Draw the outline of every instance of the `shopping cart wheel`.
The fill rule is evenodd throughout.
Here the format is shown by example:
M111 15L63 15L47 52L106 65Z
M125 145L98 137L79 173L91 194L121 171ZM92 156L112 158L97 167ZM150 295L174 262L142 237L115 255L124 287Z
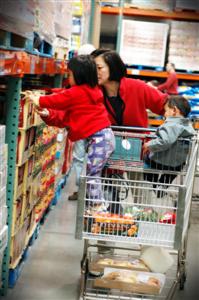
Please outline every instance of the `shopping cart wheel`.
M181 276L179 283L180 287L179 285L180 290L184 290L184 285L186 281L186 273L184 272Z

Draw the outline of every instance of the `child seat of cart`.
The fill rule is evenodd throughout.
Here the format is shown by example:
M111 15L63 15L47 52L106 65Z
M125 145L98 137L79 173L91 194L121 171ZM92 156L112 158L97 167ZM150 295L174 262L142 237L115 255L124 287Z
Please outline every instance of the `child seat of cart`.
M142 146L145 139L150 136L151 130L151 129L135 127L124 127L112 126L113 132L114 130L116 144L115 149L111 156L109 160L109 165L112 164L124 164L136 166L143 166Z
M114 169L118 166L126 166L132 168L131 171L136 167L136 169L141 167L144 171L152 170L156 170L152 164L151 166L143 156L142 147L144 142L148 140L156 138L156 134L155 133L156 129L152 128L127 127L122 127L112 126L115 135L116 145L115 149L108 161L108 168L115 166ZM193 138L179 138L177 142L178 144L178 150L182 150L186 148L187 154L187 158L183 165L184 165L183 171L185 170L188 164L189 159L192 146ZM162 171L167 172L176 173L180 173L176 169L168 166L168 168L163 168ZM172 157L173 153L171 151L171 160L176 158Z

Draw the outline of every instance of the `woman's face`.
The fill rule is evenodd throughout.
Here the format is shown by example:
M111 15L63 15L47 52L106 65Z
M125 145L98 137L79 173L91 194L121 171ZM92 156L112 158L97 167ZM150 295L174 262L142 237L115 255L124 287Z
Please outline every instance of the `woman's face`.
M73 73L69 68L68 70L68 77L69 85L72 86L76 85L76 84Z
M104 57L99 56L95 58L95 62L97 67L98 83L98 84L103 86L105 84L109 81L110 73L108 65L106 64L103 58Z

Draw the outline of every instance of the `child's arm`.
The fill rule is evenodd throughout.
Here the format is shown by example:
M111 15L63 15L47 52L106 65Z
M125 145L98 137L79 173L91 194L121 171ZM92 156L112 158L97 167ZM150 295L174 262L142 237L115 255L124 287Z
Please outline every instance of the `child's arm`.
M51 126L55 126L60 128L64 128L68 126L68 116L66 112L64 111L60 111L49 109L42 109L38 108L37 111L40 116L47 125Z
M73 96L70 89L67 89L60 93L56 93L49 95L44 96L40 96L39 100L38 101L38 105L43 108L48 108L58 110L67 110L73 101Z
M55 94L41 96L40 94L29 91L27 92L26 97L27 98L37 107L53 109L62 111L63 110L67 110L67 109L73 102L73 96L70 89L66 89L59 93L53 93Z
M181 134L183 130L183 127L179 126L175 126L175 124L173 123L171 124L162 125L162 126L158 128L157 133L157 138L153 139L152 139L147 143L148 145L149 150L153 152L157 152L164 151L172 147L172 146L177 140Z

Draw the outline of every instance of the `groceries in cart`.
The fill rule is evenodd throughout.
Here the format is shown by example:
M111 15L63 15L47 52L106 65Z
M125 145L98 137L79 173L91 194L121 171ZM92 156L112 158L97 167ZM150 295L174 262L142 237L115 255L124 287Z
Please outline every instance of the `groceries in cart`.
M188 154L185 162L179 171L153 169L150 165L146 167L142 164L143 160L142 146L146 142L157 138L146 129L133 128L125 131L115 132L117 147L123 146L122 152L123 160L120 156L120 150L111 156L106 169L99 183L103 197L94 200L88 192L89 176L83 176L82 199L78 203L76 237L84 239L84 250L81 263L81 300L94 299L171 299L178 284L183 288L186 277L186 244L192 195L192 191L198 147L196 138L182 138L180 151L188 146ZM161 183L144 179L146 173L158 174L158 178L163 174L176 175L175 181ZM129 159L131 155L129 151L126 160L125 147L128 151L132 146L139 150L135 156L135 160ZM99 252L99 245L103 244L108 251ZM129 138L135 139L135 143L130 140L128 145Z
M104 268L104 274L101 278L96 278L94 282L94 286L97 287L122 290L126 292L131 292L151 294L158 294L160 293L165 281L165 275L160 273L142 272L129 270L110 268Z
M132 270L149 272L150 271L148 267L144 262L143 260L137 258L117 256L105 256L101 254L98 254L97 257L94 257L91 262L89 266L89 270L91 273L95 272L99 272L103 273L105 268L107 267L118 268L123 269L121 268Z
M113 235L120 236L137 236L138 229L138 225L133 218L133 217L126 215L123 216L118 214L115 214L107 212L98 212L89 214L88 210L85 215L84 222L84 227L85 231L90 232L93 234Z

